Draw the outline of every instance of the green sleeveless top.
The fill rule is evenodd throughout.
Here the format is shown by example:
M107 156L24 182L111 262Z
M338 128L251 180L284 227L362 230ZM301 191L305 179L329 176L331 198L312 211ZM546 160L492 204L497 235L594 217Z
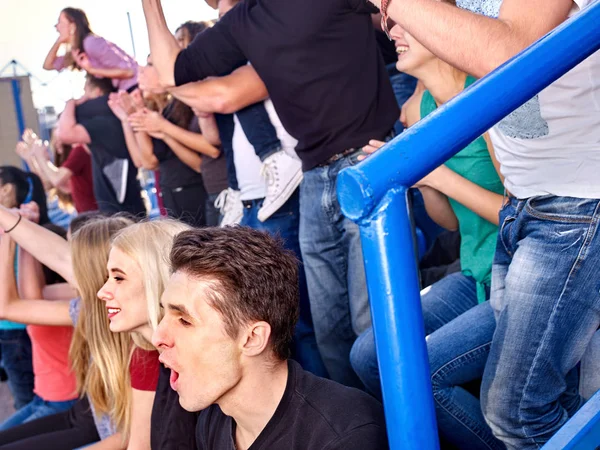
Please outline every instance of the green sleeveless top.
M458 220L461 239L460 257L462 273L475 279L477 283L477 295L480 303L486 300L485 287L490 285L491 269L496 246L498 227L456 201L449 199L450 204ZM485 141L483 137L479 137L469 145L445 163L448 168L472 182L488 190L503 195L504 188L494 166ZM437 109L436 103L429 91L424 91L420 107L421 119ZM468 76L465 83L465 89L477 80L472 77Z

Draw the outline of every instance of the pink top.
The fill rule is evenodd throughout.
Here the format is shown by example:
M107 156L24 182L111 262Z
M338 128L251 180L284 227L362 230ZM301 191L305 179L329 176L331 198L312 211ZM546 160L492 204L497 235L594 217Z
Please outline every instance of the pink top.
M69 357L69 350L73 333L73 327L44 326L30 325L26 327L32 343L32 358L34 377L34 392L44 400L54 402L70 401L77 398L76 385L76 380L71 368Z
M137 84L138 72L138 65L134 59L115 44L99 36L89 34L83 41L83 50L87 56L91 65L96 68L107 69L129 69L134 71L134 77L127 79L113 79L113 85L119 90L127 90ZM55 60L53 65L56 70L60 70L64 69L64 56L58 56Z

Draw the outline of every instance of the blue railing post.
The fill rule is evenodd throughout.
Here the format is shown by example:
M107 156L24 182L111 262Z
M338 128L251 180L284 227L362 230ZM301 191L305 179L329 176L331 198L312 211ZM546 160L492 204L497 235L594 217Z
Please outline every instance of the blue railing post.
M360 222L361 236L371 304L371 312L375 335L386 414L388 437L391 449L418 450L437 450L439 447L422 315L416 258L413 252L413 230L409 215L406 189L402 188L389 191L370 217Z

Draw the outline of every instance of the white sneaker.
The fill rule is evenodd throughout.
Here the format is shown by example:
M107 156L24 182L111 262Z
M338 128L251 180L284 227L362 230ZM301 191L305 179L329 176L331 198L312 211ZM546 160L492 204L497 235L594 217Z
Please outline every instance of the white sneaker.
M243 205L240 197L242 192L229 188L222 191L216 199L214 204L215 208L219 209L223 217L220 223L220 227L231 226L239 224L243 216Z
M263 205L258 212L257 217L262 223L283 206L300 184L303 178L302 165L300 160L291 156L283 150L281 150L268 157L264 162L261 171L261 175L266 179L267 185L267 193Z

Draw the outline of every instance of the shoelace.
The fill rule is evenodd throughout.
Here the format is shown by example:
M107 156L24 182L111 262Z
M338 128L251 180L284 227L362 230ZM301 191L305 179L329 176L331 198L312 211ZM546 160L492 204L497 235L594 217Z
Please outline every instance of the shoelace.
M219 209L222 215L223 213L224 215L224 209L227 204L227 197L229 192L227 188L219 194L214 203L215 208Z
M260 175L266 180L267 184L267 197L269 193L276 189L276 183L277 179L276 172L276 165L272 163L264 163L260 171Z

